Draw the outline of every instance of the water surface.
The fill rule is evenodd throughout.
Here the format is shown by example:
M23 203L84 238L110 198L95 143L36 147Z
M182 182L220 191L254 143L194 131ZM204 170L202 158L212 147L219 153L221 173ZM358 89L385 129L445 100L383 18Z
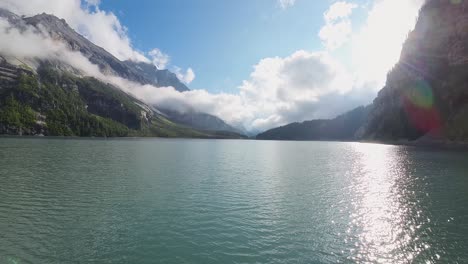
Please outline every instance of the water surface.
M121 140L0 138L0 263L306 263L468 263L468 154L461 152L439 151L407 147L353 143L145 139L125 139Z

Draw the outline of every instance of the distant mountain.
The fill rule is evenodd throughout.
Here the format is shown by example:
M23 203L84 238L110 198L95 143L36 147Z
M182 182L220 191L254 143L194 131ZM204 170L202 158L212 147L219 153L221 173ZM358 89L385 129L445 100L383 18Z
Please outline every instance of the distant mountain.
M359 107L333 119L327 120L315 120L289 124L284 126L268 130L268 131L258 134L256 138L264 140L342 140L340 141L349 140L355 140L354 135L365 122L369 112L370 107Z
M468 1L450 1L428 0L421 10L415 29L409 35L402 52L400 61L388 75L386 84L375 99L368 119L358 135L362 139L387 140L415 140L429 137L434 139L464 141L468 140Z
M241 131L231 126L226 123L221 119L215 116L208 114L195 111L186 111L182 113L177 111L167 110L162 109L162 112L166 114L169 119L177 123L191 127L200 130L220 131L231 132L242 134Z
M239 138L243 136L233 132L202 130L175 122L159 112L154 106L150 106L126 93L114 86L90 77L81 77L72 66L51 60L41 60L34 58L34 68L19 59L3 55L0 48L0 134L23 135L84 136L151 136L174 137L225 138ZM0 17L8 20L11 25L21 30L31 26L46 31L56 40L65 43L71 50L78 51L99 67L106 73L111 73L132 81L160 86L172 86L182 91L188 90L172 72L160 70L150 64L122 62L103 49L95 45L69 27L65 21L50 15L43 14L27 18L20 17L4 9L0 9Z

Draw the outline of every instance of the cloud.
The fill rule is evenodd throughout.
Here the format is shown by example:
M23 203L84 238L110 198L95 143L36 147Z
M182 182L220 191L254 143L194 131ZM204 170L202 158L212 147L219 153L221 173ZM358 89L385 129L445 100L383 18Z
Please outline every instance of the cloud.
M159 69L166 69L166 68L169 64L170 60L170 56L164 53L160 50L156 48L147 53L150 57L153 64ZM180 67L174 66L171 69L176 75L178 79L182 82L186 84L190 84L195 78L195 74L192 68L188 68L185 72L185 74L183 71Z
M221 117L230 124L239 127L243 127L252 132L259 132L272 127L286 124L292 122L324 117L332 117L338 112L349 110L354 106L366 102L370 98L367 94L360 96L356 93L350 96L354 89L352 76L348 74L343 67L326 53L313 53L301 50L286 57L265 58L255 65L249 79L244 81L240 87L238 94L221 93L215 94L210 93L205 90L194 90L186 92L178 92L171 87L161 88L156 92L147 86L142 89L135 89L138 96L153 104L182 112L195 110L212 114Z
M327 22L332 21L336 21L334 20L348 18L352 13L353 9L357 7L357 5L353 3L349 3L344 1L340 1L335 3L329 7L329 9L325 12L324 17Z
M339 22L334 22L328 23L324 26L322 28L319 33L319 36L323 43L326 48L330 50L334 50L340 47L349 40L350 36L352 32L352 26L350 20L344 20Z
M326 109L318 107L323 97L332 95L338 97L343 96L353 90L353 80L343 66L326 53L316 53L300 50L284 58L277 57L264 59L255 66L249 80L244 81L240 89L240 94L247 105L253 106L254 119L245 126L255 130L260 130L296 121L300 121L323 117L332 117ZM339 109L343 111L348 109Z
M284 9L294 6L296 0L278 0L278 3L281 8Z
M333 4L329 8L324 14L325 25L321 29L319 33L319 37L322 41L325 47L329 50L334 50L340 47L349 40L349 38L352 32L352 24L350 18L349 18L352 13L353 9L358 6L355 4L342 1Z
M192 68L188 68L185 73L183 73L181 68L175 66L172 71L176 74L177 78L182 82L186 84L190 84L195 78L195 74Z
M101 0L85 0L85 2L86 2L88 6L94 6L96 7L100 5Z
M165 54L160 50L156 48L147 53L150 57L153 64L159 69L165 69L170 60L170 59L169 55Z

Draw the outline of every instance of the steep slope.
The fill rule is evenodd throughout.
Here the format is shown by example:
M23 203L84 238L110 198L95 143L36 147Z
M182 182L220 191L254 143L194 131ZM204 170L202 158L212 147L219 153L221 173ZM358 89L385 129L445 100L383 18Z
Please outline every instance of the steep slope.
M400 61L388 75L386 85L380 92L374 102L368 121L359 132L358 136L363 139L384 140L414 140L422 138L463 141L468 140L468 14L468 1L430 0L421 9L418 21L414 31L409 34L408 39L404 45Z
M300 123L293 123L266 131L257 135L256 139L269 140L354 140L354 135L357 131L364 123L368 115L369 109L371 107L359 107L333 119L329 120L317 120L307 121Z

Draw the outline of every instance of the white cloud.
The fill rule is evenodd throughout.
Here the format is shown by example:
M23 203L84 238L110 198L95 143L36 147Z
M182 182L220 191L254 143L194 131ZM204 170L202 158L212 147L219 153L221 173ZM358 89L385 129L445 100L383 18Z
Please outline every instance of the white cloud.
M327 22L329 21L333 21L339 19L348 18L352 13L353 9L357 7L357 5L353 3L349 3L344 1L340 1L335 3L329 7L329 9L325 12L324 17Z
M323 42L326 47L330 50L334 50L340 47L349 40L350 36L352 32L352 26L350 20L342 20L344 21L328 23L320 30L319 35L320 38Z
M181 68L175 66L172 71L176 74L177 78L182 82L186 84L190 84L195 78L195 74L192 68L188 68L184 74L184 71L183 73Z
M352 24L350 18L349 18L352 13L353 9L358 6L355 4L342 1L333 4L329 8L324 14L325 25L321 29L319 33L319 37L322 41L325 46L328 50L334 50L340 47L349 40L350 36L352 32Z
M339 63L325 53L313 53L305 51L298 51L287 57L265 58L255 65L249 79L244 81L238 94L230 94L224 93L212 94L204 90L194 90L180 93L169 87L160 89L156 92L150 88L138 90L139 96L154 104L179 111L196 110L219 116L232 125L240 127L244 127L250 131L257 132L277 126L296 121L300 121L323 117L332 117L338 112L345 111L370 99L369 95L363 96L356 94L349 96L353 91L353 79Z
M160 50L156 48L147 53L150 57L153 64L159 69L166 69L170 62L170 56L164 53ZM170 70L175 73L178 79L182 82L186 84L190 84L195 78L195 74L192 68L188 68L184 73L180 67L174 66Z
M282 9L285 9L293 6L294 5L296 0L278 0L278 3Z
M150 57L153 64L159 69L165 69L168 64L170 60L170 56L164 53L160 50L156 48L154 49L147 53Z
M322 98L332 95L339 97L350 92L353 88L353 82L352 78L343 67L326 53L314 53L300 50L285 58L265 58L256 65L249 79L242 84L240 94L246 105L252 106L254 118L245 126L255 130L260 130L295 121L307 120L322 117L332 117L327 109L318 107Z

